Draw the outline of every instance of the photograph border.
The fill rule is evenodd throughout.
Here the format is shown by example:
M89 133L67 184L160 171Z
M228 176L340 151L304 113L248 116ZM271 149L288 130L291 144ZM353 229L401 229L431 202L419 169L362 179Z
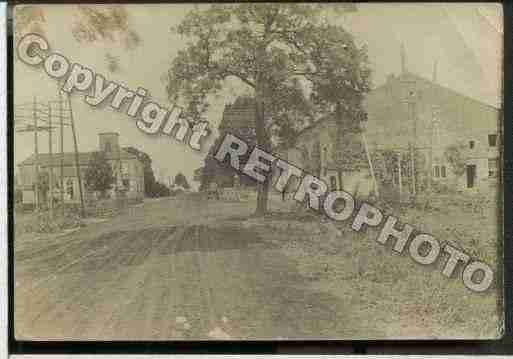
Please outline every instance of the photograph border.
M7 240L3 242L0 262L2 269L0 285L4 291L1 302L0 323L8 323L7 333L8 347L4 349L11 354L178 354L323 354L449 354L513 354L513 216L512 212L513 194L513 23L513 4L510 0L503 3L504 24L503 91L503 130L502 134L503 178L502 182L503 204L503 239L497 250L503 253L503 276L497 276L504 284L504 311L505 334L501 340L339 340L279 341L275 340L257 341L106 341L87 342L83 341L17 341L14 336L13 315L14 311L13 216L13 178L14 174L13 135L13 38L12 5L38 3L37 1L18 1L1 4L0 11L4 16L0 22L1 32L0 50L7 48L7 57L2 59L4 67L0 65L0 77L7 78L7 90L3 80L0 94L7 94L7 109L6 120L2 124L2 147L7 154L7 161L1 161L3 167L7 163L7 170L2 169L2 175L0 183L2 193L7 193L7 202L3 202L1 209L7 218L7 224L2 226L3 234L7 229ZM129 2L125 1L93 1L89 3L156 3L144 1ZM71 1L48 1L48 4L55 3L64 4L77 2ZM5 115L5 101L0 106L0 114ZM6 298L8 311L4 311ZM186 3L200 3L193 0ZM3 342L0 353L4 351Z

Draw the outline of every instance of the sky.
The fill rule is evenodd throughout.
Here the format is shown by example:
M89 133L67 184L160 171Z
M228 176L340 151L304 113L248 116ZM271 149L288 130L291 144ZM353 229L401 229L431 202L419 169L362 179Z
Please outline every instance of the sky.
M502 8L497 4L439 4L392 4L358 3L358 11L342 15L328 14L328 21L341 24L354 36L357 44L367 46L373 74L373 86L380 86L391 73L399 74L401 67L400 46L404 44L407 70L431 80L435 61L437 61L437 83L499 108L501 102L502 50ZM129 16L129 25L140 35L141 43L130 51L120 42L102 41L91 43L78 43L72 35L71 28L77 17L76 7L69 5L44 5L45 22L41 26L52 49L104 76L108 80L113 80L133 90L143 86L159 104L169 106L164 78L176 53L186 45L186 40L171 31L193 7L185 4L144 4L126 6ZM77 92L70 97L75 119L79 151L92 151L98 149L98 133L112 131L120 133L120 145L137 147L151 156L156 177L165 182L179 172L184 173L195 188L198 184L192 182L193 171L203 165L203 160L208 150L208 144L199 152L164 135L151 136L140 131L130 117L107 107L94 108L84 102L84 93ZM42 67L31 67L15 59L14 68L14 104L22 104L36 100L42 103L58 99L59 82L47 76ZM220 96L211 99L211 107L206 117L213 129L220 123L224 105L247 91L240 83L228 83ZM18 132L14 138L14 158L16 165L34 152L33 133ZM48 137L43 133L39 137L39 152L48 152ZM109 72L108 56L119 58L119 71ZM65 134L64 151L73 151L71 132ZM17 116L16 126L23 125L23 116ZM54 141L53 152L59 151L58 141Z

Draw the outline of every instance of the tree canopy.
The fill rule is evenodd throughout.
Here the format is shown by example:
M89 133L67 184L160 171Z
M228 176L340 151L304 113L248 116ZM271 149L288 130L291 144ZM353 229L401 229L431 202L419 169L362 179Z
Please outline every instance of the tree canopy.
M90 160L89 164L85 171L84 177L85 183L86 188L92 191L98 191L104 196L107 190L111 189L113 184L115 183L115 179L112 168L108 161L103 152L95 152Z
M188 13L175 30L188 40L187 46L174 57L169 73L167 90L171 101L183 101L186 115L193 120L198 119L209 109L209 95L222 91L225 81L234 79L253 91L256 104L255 132L257 145L264 150L271 150L275 143L286 143L291 139L286 136L309 121L313 121L324 114L337 112L339 118L359 111L364 94L370 90L370 71L365 47L359 48L351 35L341 26L328 23L325 14L326 8L348 10L344 5L261 3L242 3L238 4L215 4L198 7ZM267 184L259 185L257 213L265 212L267 204Z

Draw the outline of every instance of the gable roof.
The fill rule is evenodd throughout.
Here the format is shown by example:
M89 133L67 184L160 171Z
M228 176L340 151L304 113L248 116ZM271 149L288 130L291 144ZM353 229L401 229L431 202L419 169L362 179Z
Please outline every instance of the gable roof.
M38 154L38 161L41 166L60 166L61 158L63 159L63 164L66 166L75 165L75 152L67 152L62 154L56 153L50 155L49 153L42 153ZM96 151L89 152L78 152L79 165L88 165L93 155ZM137 159L137 157L123 149L120 149L120 156L107 156L107 160L115 160L119 159L123 160L132 159ZM27 166L35 164L35 154L32 155L17 165L20 166Z
M499 111L499 109L491 105L475 99L466 95L460 93L454 90L439 84L416 74L409 72L394 77L395 80L406 79L410 79L439 88L441 90L445 91L453 96L457 96L462 97L479 104L480 105L494 110ZM321 124L325 123L331 120L334 120L334 116L335 115L331 114L319 119L298 132L297 137L309 131L314 129ZM372 94L372 92L380 90L384 88L389 85L388 81L372 89L367 95Z
M434 82L426 78L414 73L410 72L405 72L407 73L396 75L389 75L389 79L384 83L372 89L369 93L370 94L374 91L380 90L387 87L391 78L393 82L394 81L409 80L413 80L423 84L424 85L435 87L441 91L445 91L448 95L461 97L474 102L484 107L487 107L498 111L499 109L497 107L474 98L442 85L437 82Z

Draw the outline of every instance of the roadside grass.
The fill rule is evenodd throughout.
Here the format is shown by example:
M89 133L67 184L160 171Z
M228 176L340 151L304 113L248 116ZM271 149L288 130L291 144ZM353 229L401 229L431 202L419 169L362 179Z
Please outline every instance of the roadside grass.
M73 228L83 226L83 223L78 212L71 209L64 211L56 210L52 217L48 211L36 212L15 213L14 218L14 222L15 236L17 237L26 234L43 234L54 233Z
M258 232L261 237L278 245L287 256L295 262L301 275L315 288L335 295L348 303L348 309L353 320L365 321L369 327L380 326L386 334L386 339L396 338L495 339L501 336L503 324L500 285L495 284L484 293L475 293L466 288L461 279L461 264L450 279L441 273L448 257L442 254L433 265L425 266L416 263L408 255L408 245L401 255L392 250L393 240L384 245L376 241L381 227L356 233L350 228L351 220L341 223L332 222L310 211L288 212L282 210L287 206L274 199L272 209L276 211L263 218L249 218L241 224ZM433 234L441 243L449 243L470 255L472 259L487 262L497 275L498 244L500 239L497 206L486 206L478 211L467 208L456 201L451 203L443 202L443 208L431 207L428 211L414 206L389 207L389 213L397 217L400 223L408 223L421 232Z

